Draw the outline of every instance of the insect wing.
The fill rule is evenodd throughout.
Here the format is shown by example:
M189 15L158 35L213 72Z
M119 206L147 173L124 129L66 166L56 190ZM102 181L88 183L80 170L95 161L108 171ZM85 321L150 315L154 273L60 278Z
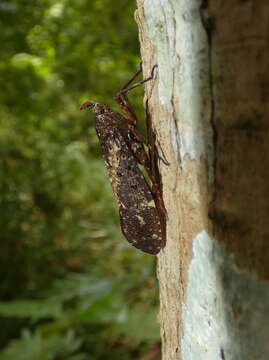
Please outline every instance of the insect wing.
M137 163L137 161L118 128L114 126L106 126L106 131L100 131L99 127L97 122L97 134L98 134L113 190L117 198L119 208L121 228L124 235L129 242L137 248L147 253L153 254L157 254L160 250L162 246L162 237L160 221L158 213L150 188Z

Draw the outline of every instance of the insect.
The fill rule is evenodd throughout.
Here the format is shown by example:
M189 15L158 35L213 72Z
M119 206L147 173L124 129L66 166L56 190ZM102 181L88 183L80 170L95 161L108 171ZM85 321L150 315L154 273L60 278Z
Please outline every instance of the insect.
M100 143L114 194L115 194L118 202L121 228L126 239L135 247L149 254L157 254L165 244L165 210L160 189L161 188L159 175L156 163L156 151L153 136L148 143L148 153L145 149L145 142L138 132L137 125L138 121L134 111L127 97L127 92L135 88L148 81L153 79L156 65L152 69L151 76L131 86L129 86L142 71L141 63L139 70L116 95L115 100L118 104L125 115L122 115L103 103L88 101L79 106L81 110L87 108L91 109L96 115L96 130ZM138 165L142 165L147 175L145 176Z

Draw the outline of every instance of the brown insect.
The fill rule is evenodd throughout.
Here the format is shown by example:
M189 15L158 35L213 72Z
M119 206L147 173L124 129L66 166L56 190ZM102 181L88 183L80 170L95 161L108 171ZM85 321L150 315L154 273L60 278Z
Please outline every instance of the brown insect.
M126 118L108 106L98 102L88 101L81 105L80 109L90 108L96 115L96 130L101 146L104 158L108 171L113 190L116 196L119 208L120 222L122 231L127 240L135 247L147 253L156 254L165 246L165 210L161 194L161 184L157 164L157 151L155 145L155 141L148 115L147 117L148 129L148 153L145 149L145 142L138 132L137 125L138 120L132 107L127 97L127 92L154 78L153 77L156 65L152 68L151 76L129 87L132 82L142 71L141 64L140 69L127 83L116 96L115 100L126 115ZM143 174L139 167L139 164L143 166L148 176L149 181Z

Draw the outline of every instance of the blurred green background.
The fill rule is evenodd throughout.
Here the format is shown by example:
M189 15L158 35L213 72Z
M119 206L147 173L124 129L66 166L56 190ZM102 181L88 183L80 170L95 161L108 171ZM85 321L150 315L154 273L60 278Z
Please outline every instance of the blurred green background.
M0 75L1 82L0 103L0 209L1 234L0 267L1 274L0 294L0 360L21 360L148 359L159 359L159 332L156 316L159 309L154 257L140 252L130 246L121 234L116 206L101 156L94 128L94 119L92 113L79 111L79 105L86 100L96 100L113 105L113 96L137 69L140 61L137 26L134 20L135 0L75 0L35 0L2 0L0 4L0 26L1 30ZM143 120L143 89L136 89L131 98Z

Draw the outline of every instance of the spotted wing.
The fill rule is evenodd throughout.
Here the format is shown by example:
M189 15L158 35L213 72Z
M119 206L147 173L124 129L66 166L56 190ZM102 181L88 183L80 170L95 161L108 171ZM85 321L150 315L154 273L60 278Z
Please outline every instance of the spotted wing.
M157 254L160 250L162 246L162 236L160 220L150 188L139 167L137 161L118 128L114 126L106 127L106 131L99 131L98 126L97 130L106 164L108 169L109 175L113 190L117 198L119 209L121 228L124 235L129 242L137 248L147 253L153 254Z

